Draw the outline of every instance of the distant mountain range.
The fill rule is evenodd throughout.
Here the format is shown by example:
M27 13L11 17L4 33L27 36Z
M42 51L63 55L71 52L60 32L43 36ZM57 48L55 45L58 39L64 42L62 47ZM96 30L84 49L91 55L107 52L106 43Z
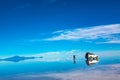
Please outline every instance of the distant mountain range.
M0 59L0 61L9 61L14 62L18 62L30 59L40 58L44 58L42 57L25 57L21 56L23 57L19 56L12 56L14 57L3 58L5 59Z

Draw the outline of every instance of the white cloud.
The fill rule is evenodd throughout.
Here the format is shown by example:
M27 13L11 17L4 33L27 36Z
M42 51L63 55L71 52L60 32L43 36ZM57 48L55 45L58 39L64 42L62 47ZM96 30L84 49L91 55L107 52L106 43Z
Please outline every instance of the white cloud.
M120 34L120 24L113 24L109 25L105 25L95 26L87 28L79 28L71 30L62 30L53 32L54 36L53 34L53 37L51 37L43 40L49 41L62 40L79 40L83 39L90 40L101 39L99 38L104 39L110 39L114 37L114 35L119 34ZM113 42L115 42L114 40Z
M64 61L72 61L73 59L73 57L72 59L73 55L77 55L77 58L75 59L80 60L84 57L81 57L85 54L81 54L82 53L80 51L76 50L72 50L70 51L61 51L51 52L41 53L33 56L43 56L43 58L39 58L41 59L38 61L49 62ZM81 55L79 56L80 53Z
M120 44L120 40L108 40L110 41L102 42L97 42L101 44L104 43L108 44L111 43L115 43Z

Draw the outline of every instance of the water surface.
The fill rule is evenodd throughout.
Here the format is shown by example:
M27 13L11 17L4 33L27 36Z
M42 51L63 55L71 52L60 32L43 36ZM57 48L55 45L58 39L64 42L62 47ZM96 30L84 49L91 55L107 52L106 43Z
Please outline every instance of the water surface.
M72 58L72 56L70 60L62 61L51 61L49 62L45 61L41 61L41 59L37 59L23 60L17 62L13 61L0 61L0 80L83 80L81 79L88 80L114 80L119 80L120 78L120 58L119 56L109 57L103 57L99 56L99 62L95 64L91 65L90 66L86 64L86 60L83 55L83 57L81 58L76 58L76 63L75 65Z

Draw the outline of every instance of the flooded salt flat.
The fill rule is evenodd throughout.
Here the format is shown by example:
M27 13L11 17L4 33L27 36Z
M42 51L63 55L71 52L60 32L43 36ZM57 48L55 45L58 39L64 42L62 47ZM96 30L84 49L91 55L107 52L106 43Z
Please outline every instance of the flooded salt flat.
M14 61L0 61L0 80L82 80L80 79L89 80L93 80L91 79L100 80L119 80L120 78L120 58L119 56L109 57L99 57L99 61L93 64L88 63L91 61L87 61L84 57L84 56L80 59L76 57L76 62L75 64L71 55L71 59L70 60L62 61L52 61L48 62L46 61L41 61L41 58L37 59L36 58L25 60L17 61L17 62L13 60Z

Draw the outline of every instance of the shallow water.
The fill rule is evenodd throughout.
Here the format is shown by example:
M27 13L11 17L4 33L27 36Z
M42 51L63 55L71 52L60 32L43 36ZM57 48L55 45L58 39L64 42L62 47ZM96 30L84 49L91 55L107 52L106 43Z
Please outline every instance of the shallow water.
M119 56L116 56L112 57L99 57L99 62L90 66L89 67L86 63L86 58L76 59L76 64L73 63L73 59L66 61L56 61L46 62L34 59L28 60L24 60L19 62L9 61L0 61L0 80L83 80L81 79L88 80L114 80L119 80L120 78L120 58Z

